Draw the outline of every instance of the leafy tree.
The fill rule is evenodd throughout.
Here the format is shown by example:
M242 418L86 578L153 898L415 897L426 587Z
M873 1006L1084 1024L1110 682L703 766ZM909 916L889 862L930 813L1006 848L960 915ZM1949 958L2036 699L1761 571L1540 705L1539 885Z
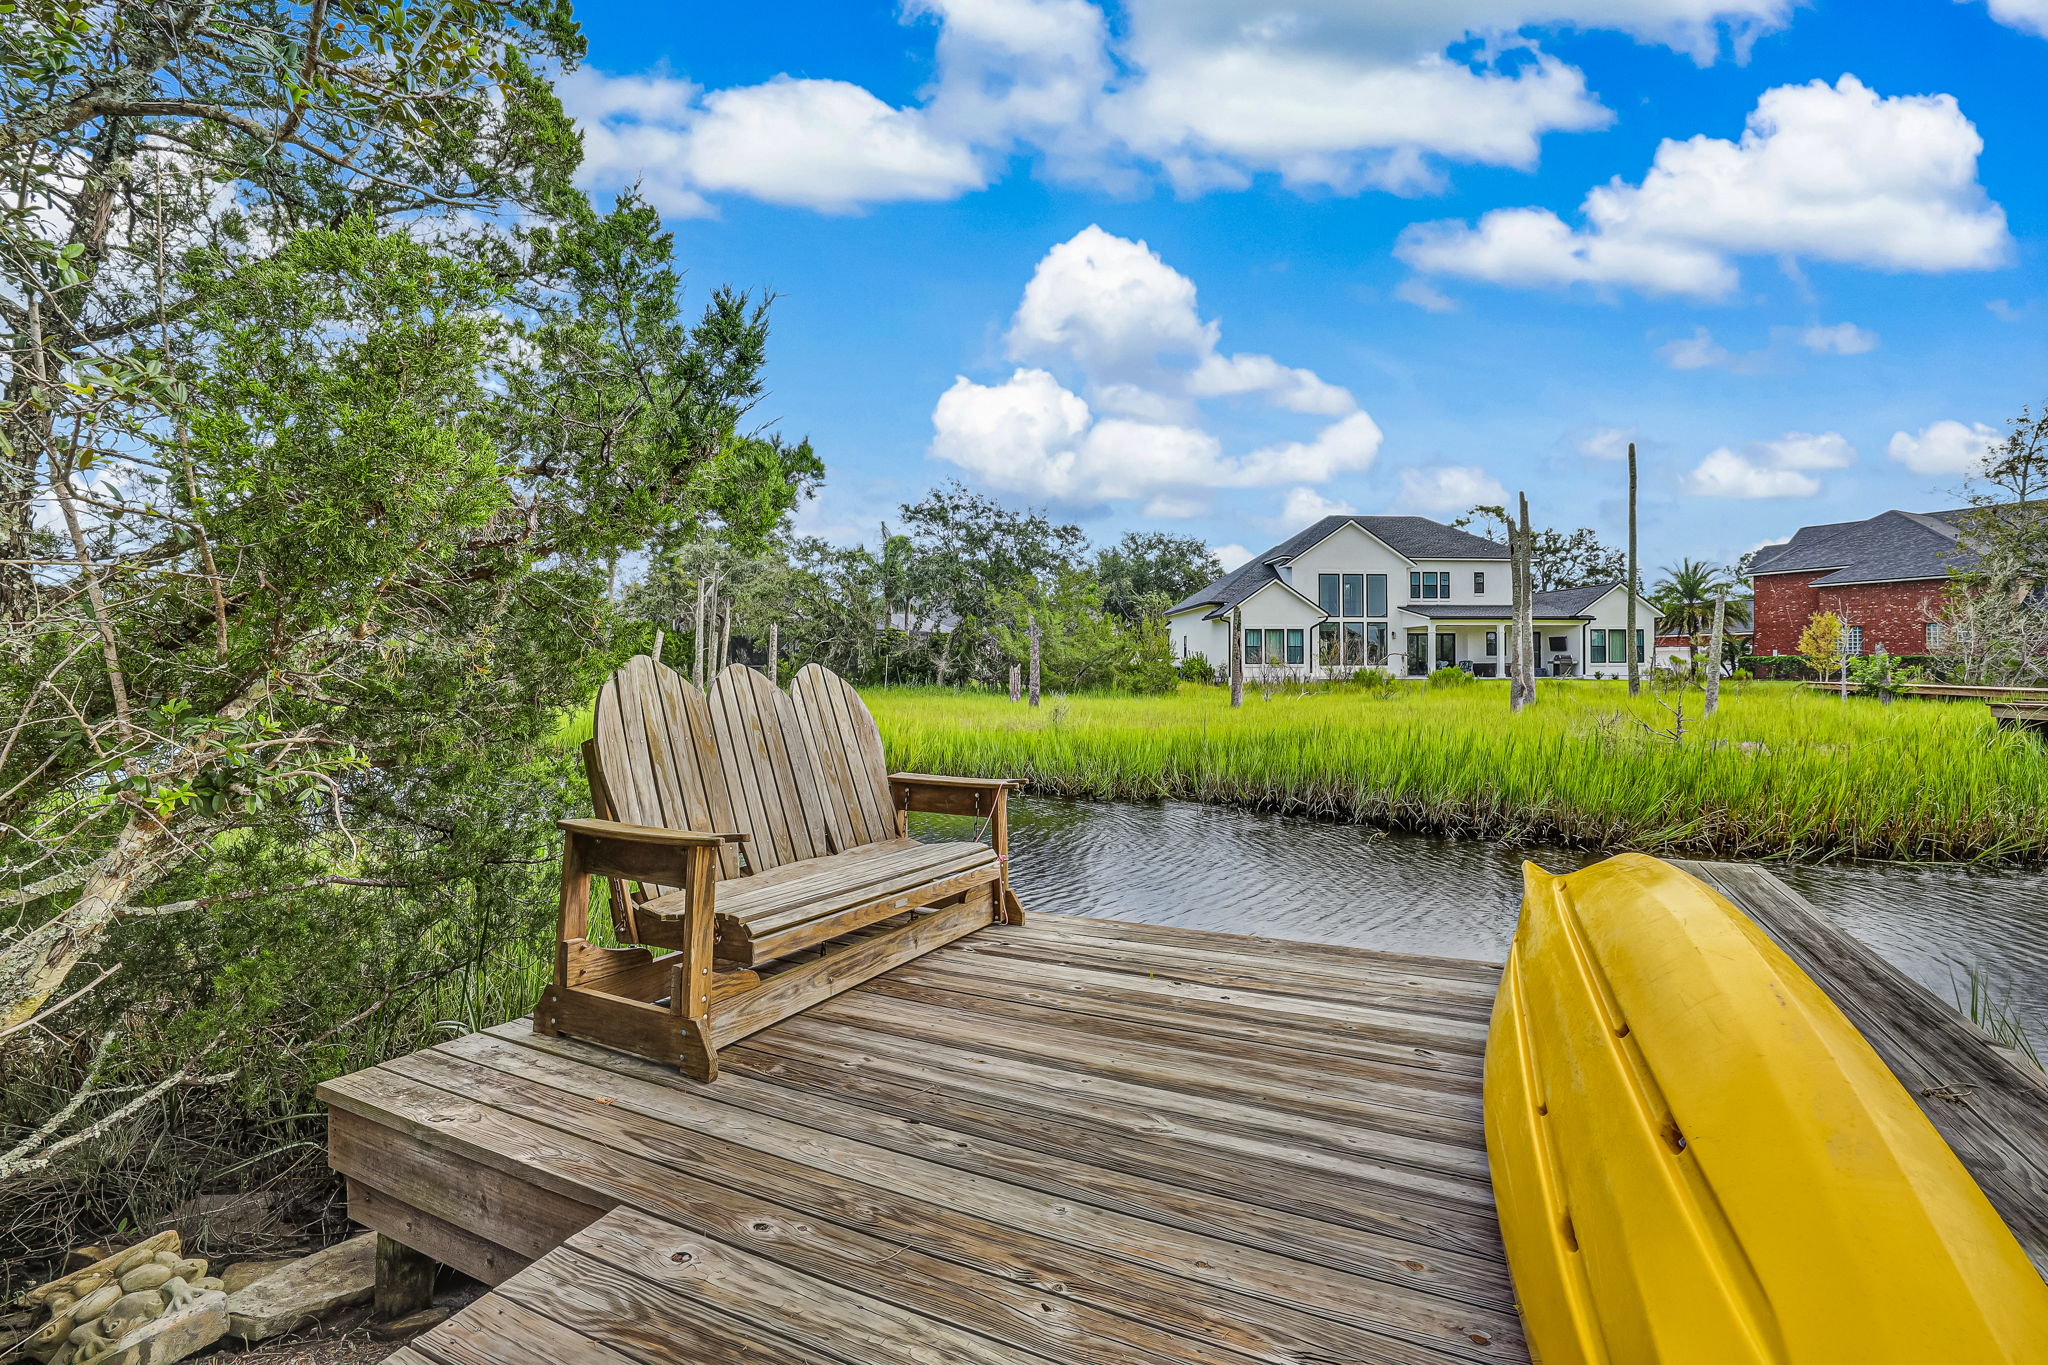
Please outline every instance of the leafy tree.
M742 538L778 523L817 464L809 449L749 428L768 334L764 305L718 290L694 322L681 315L671 241L637 199L601 215L568 185L577 139L537 67L574 62L581 44L562 3L473 0L418 6L26 2L0 26L0 317L7 324L0 525L13 564L0 588L0 906L15 922L0 931L0 1182L45 1170L142 1105L199 1082L290 1100L321 1070L357 1058L373 1023L417 1016L539 926L550 905L551 821L575 800L555 730L619 653L611 586L620 559L710 524Z
M1841 618L1833 612L1818 612L1811 615L1799 638L1796 649L1818 678L1825 678L1841 666L1845 648L1846 630Z
M1664 570L1664 577L1648 596L1658 612L1656 631L1667 634L1682 634L1687 637L1689 671L1698 674L1698 638L1710 630L1718 595L1732 587L1716 567L1702 560L1685 558Z
M1962 545L1971 554L1950 568L1951 583L1940 607L1941 643L1937 652L1944 674L1965 682L2000 685L2048 683L2048 406L2039 412L2024 407L1971 483L1969 498L1974 510L1962 518Z
M1029 624L1035 620L1040 628L1041 674L1045 688L1060 691L1110 689L1142 693L1170 691L1177 679L1163 622L1153 618L1130 624L1104 609L1102 591L1093 574L1082 568L1058 569L1048 586L1035 583L997 595L993 602L996 639L1007 658L1020 662L1029 656Z
M1117 544L1097 551L1094 568L1102 587L1105 608L1127 622L1135 622L1147 614L1156 614L1222 575L1222 564L1201 539L1154 531L1127 531Z
M936 671L941 681L956 668L985 681L993 678L1002 657L991 632L1004 620L996 600L1027 591L1034 584L1051 584L1060 571L1080 565L1088 552L1085 537L1078 527L1054 522L1042 510L1015 511L954 481L931 491L923 499L900 510L915 557L906 571L926 617L937 633Z
M1531 545L1531 574L1534 591L1548 591L1623 580L1626 575L1626 551L1605 545L1589 527L1563 532L1543 526L1533 530ZM1497 523L1504 531L1510 523L1505 507L1480 504L1450 523L1461 529L1488 522Z

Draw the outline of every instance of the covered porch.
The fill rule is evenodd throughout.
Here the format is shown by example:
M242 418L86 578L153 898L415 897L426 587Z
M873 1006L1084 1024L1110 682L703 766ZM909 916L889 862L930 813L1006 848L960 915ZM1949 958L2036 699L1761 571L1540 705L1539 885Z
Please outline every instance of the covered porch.
M1464 608L1455 615L1432 613L1409 606L1404 613L1422 619L1405 622L1404 661L1407 676L1425 676L1441 668L1457 668L1479 677L1505 677L1512 644L1512 609ZM1534 621L1537 675L1543 677L1583 677L1588 653L1585 617L1538 617Z

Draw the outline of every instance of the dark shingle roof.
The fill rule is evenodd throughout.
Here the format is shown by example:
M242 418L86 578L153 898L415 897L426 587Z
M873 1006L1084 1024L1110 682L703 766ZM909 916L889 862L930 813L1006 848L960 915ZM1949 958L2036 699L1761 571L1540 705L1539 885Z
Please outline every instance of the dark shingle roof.
M1534 617L1550 620L1578 618L1587 619L1591 606L1620 583L1620 579L1578 587L1536 592L1531 600ZM1402 611L1427 618L1507 620L1513 616L1513 604L1489 603L1484 604L1434 601L1417 602L1401 602Z
M1891 510L1865 520L1803 527L1787 543L1760 548L1751 563L1752 574L1829 570L1813 582L1820 586L1946 577L1950 569L1970 566L1978 558L1962 540L1962 530L1977 508L1963 508L1925 514Z
M1341 514L1325 517L1169 608L1169 616L1206 605L1214 608L1206 615L1217 619L1280 577L1274 564L1308 550L1348 522L1357 525L1412 561L1444 558L1506 560L1509 553L1504 545L1419 516L1369 516Z

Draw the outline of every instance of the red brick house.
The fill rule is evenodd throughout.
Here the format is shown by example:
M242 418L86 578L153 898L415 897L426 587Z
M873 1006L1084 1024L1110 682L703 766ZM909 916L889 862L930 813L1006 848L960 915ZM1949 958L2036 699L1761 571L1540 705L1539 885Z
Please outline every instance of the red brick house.
M1760 548L1752 562L1755 595L1753 651L1758 655L1795 655L1800 636L1813 614L1832 611L1844 621L1851 653L1925 654L1938 645L1940 611L1950 569L1970 565L1977 557L1961 543L1962 526L1975 507L1923 514L1892 510L1866 520L1802 527L1787 543Z

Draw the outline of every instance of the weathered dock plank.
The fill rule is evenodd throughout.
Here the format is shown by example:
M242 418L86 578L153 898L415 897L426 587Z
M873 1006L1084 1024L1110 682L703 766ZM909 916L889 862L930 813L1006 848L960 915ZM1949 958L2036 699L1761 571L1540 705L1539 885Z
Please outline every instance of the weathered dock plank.
M2016 1060L1960 1013L1893 968L1876 953L1829 922L1815 908L1765 869L1748 863L1684 862L1677 864L1713 885L1760 925L1825 990L1888 1065L1962 1161L2043 1275L2048 1277L2048 1078L2023 1060Z
M517 1337L504 1362L633 1360L1059 1363L1102 1365L1526 1362L1486 1180L1477 1063L1497 966L1041 915L1028 926L990 928L757 1034L723 1053L724 1079L706 1086L651 1062L509 1024L331 1082L332 1163L348 1177L356 1217L500 1286L490 1297L412 1347L428 1365L483 1365L498 1336Z

